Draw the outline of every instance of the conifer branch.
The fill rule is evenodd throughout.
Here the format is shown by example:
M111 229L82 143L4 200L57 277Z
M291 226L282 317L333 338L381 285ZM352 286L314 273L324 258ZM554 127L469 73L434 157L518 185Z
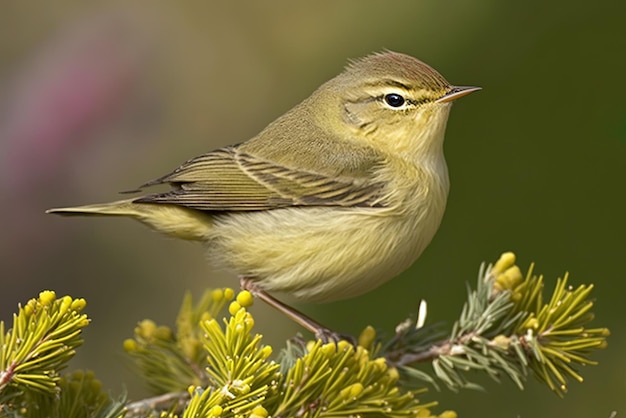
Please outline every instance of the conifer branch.
M18 313L13 316L13 326L5 333L5 323L0 320L0 416L26 416L34 418L68 418L88 416L102 418L111 418L119 416L123 407L123 400L115 401L110 399L92 373L79 371L61 377L60 371L66 367L76 350L82 343L82 329L89 324L89 319L82 312L86 305L85 299L74 299L68 296L57 298L53 291L42 291L37 299L32 299L24 306L18 306Z
M381 353L400 370L407 381L421 379L434 383L434 378L417 369L418 363L431 362L435 378L453 390L476 387L467 377L467 371L482 371L498 382L501 375L508 376L521 390L529 372L560 396L566 393L568 379L583 381L575 366L597 364L587 356L596 349L604 348L609 331L604 328L587 328L587 324L593 319L592 308L593 302L588 298L593 286L580 286L576 289L567 285L568 275L558 281L548 303L543 302L543 277L534 275L532 266L524 279L512 253L506 253L492 266L481 266L476 288L468 291L468 299L461 312L460 318L454 325L446 338L437 341L437 335L441 335L441 326L413 327L406 322L396 330L396 335L381 347Z
M588 327L592 318L591 285L568 286L568 276L558 280L552 293L545 298L543 277L534 275L532 265L525 277L515 263L514 254L506 253L492 266L481 266L475 289L468 289L468 298L457 320L448 331L442 324L427 324L425 301L421 304L419 315L402 322L388 341L381 341L372 327L368 327L359 335L357 347L345 341L329 344L297 338L288 342L275 361L272 350L254 330L254 320L248 308L252 303L252 296L246 291L236 294L231 288L209 291L194 305L189 295L185 296L174 330L145 319L136 326L134 338L125 341L124 346L154 397L129 403L123 398L114 401L104 392L92 373L80 371L63 376L59 374L82 342L81 331L90 321L82 312L85 301L66 296L58 300L53 292L43 292L18 310L10 330L0 321L0 417L86 417L109 418L273 417L372 416L430 416L434 403L420 403L425 383L446 386L453 390L478 387L470 379L470 372L483 372L497 380L505 375L522 388L530 373L562 397L570 380L582 381L578 366L597 364L589 357L595 350L606 346L607 329ZM454 412L443 412L439 417L454 418Z

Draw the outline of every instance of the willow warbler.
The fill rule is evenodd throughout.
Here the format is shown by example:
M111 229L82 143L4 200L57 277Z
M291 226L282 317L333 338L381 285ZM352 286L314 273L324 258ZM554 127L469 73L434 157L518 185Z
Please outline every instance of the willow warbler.
M301 316L266 292L282 292L306 301L323 302L352 297L370 291L406 269L417 259L434 236L444 213L449 186L448 172L443 152L444 132L452 101L480 88L452 86L435 70L419 60L401 53L382 52L351 62L342 73L322 85L308 98L270 124L255 137L238 145L227 146L190 159L172 172L142 185L140 189L161 184L169 184L172 190L109 203L47 210L61 215L106 215L131 217L159 231L178 238L201 241L206 247L211 260L238 273L243 285L318 334L322 326Z

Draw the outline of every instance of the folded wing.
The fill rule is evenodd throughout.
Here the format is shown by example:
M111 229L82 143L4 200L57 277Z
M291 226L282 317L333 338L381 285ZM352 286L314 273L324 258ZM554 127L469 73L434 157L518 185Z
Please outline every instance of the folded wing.
M379 207L384 206L383 191L385 184L379 181L375 181L371 175L349 176L330 176L318 172L303 170L282 165L239 150L237 146L230 146L213 151L190 160L171 173L141 186L145 187L160 184L169 184L173 187L170 191L145 196L134 200L140 203L158 203L173 204L205 211L242 211L263 210L299 206Z

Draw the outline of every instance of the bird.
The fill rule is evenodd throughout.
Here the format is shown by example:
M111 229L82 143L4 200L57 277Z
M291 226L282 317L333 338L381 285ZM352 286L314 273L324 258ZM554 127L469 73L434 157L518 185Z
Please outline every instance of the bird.
M322 339L334 334L325 327L275 297L274 293L286 294L300 301L319 303L351 298L370 291L401 273L416 261L435 235L444 214L449 188L449 177L443 150L444 134L452 102L481 88L470 86L453 86L429 65L407 54L385 51L350 61L341 73L323 84L307 98L271 123L257 135L242 143L222 147L188 160L170 173L143 184L135 192L161 185L169 185L168 191L150 193L109 203L51 209L46 212L62 215L128 216L170 236L203 243L211 264L234 271L240 278L241 287L283 312Z

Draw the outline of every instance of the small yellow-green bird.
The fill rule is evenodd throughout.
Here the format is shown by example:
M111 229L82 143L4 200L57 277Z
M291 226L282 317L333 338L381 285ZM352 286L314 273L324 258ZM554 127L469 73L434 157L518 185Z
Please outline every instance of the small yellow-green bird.
M144 184L140 188L169 183L171 191L103 204L54 209L47 212L65 215L106 215L131 217L159 231L178 238L200 241L206 246L210 259L218 265L233 269L241 279L241 285L322 337L328 331L319 324L273 298L268 292L283 292L305 301L323 302L352 297L370 291L406 269L417 259L434 236L444 213L449 187L448 173L443 151L444 133L452 101L480 88L452 86L433 68L407 54L382 52L351 62L343 72L320 87L308 98L270 124L256 136L243 143L218 149L189 160L169 174Z

